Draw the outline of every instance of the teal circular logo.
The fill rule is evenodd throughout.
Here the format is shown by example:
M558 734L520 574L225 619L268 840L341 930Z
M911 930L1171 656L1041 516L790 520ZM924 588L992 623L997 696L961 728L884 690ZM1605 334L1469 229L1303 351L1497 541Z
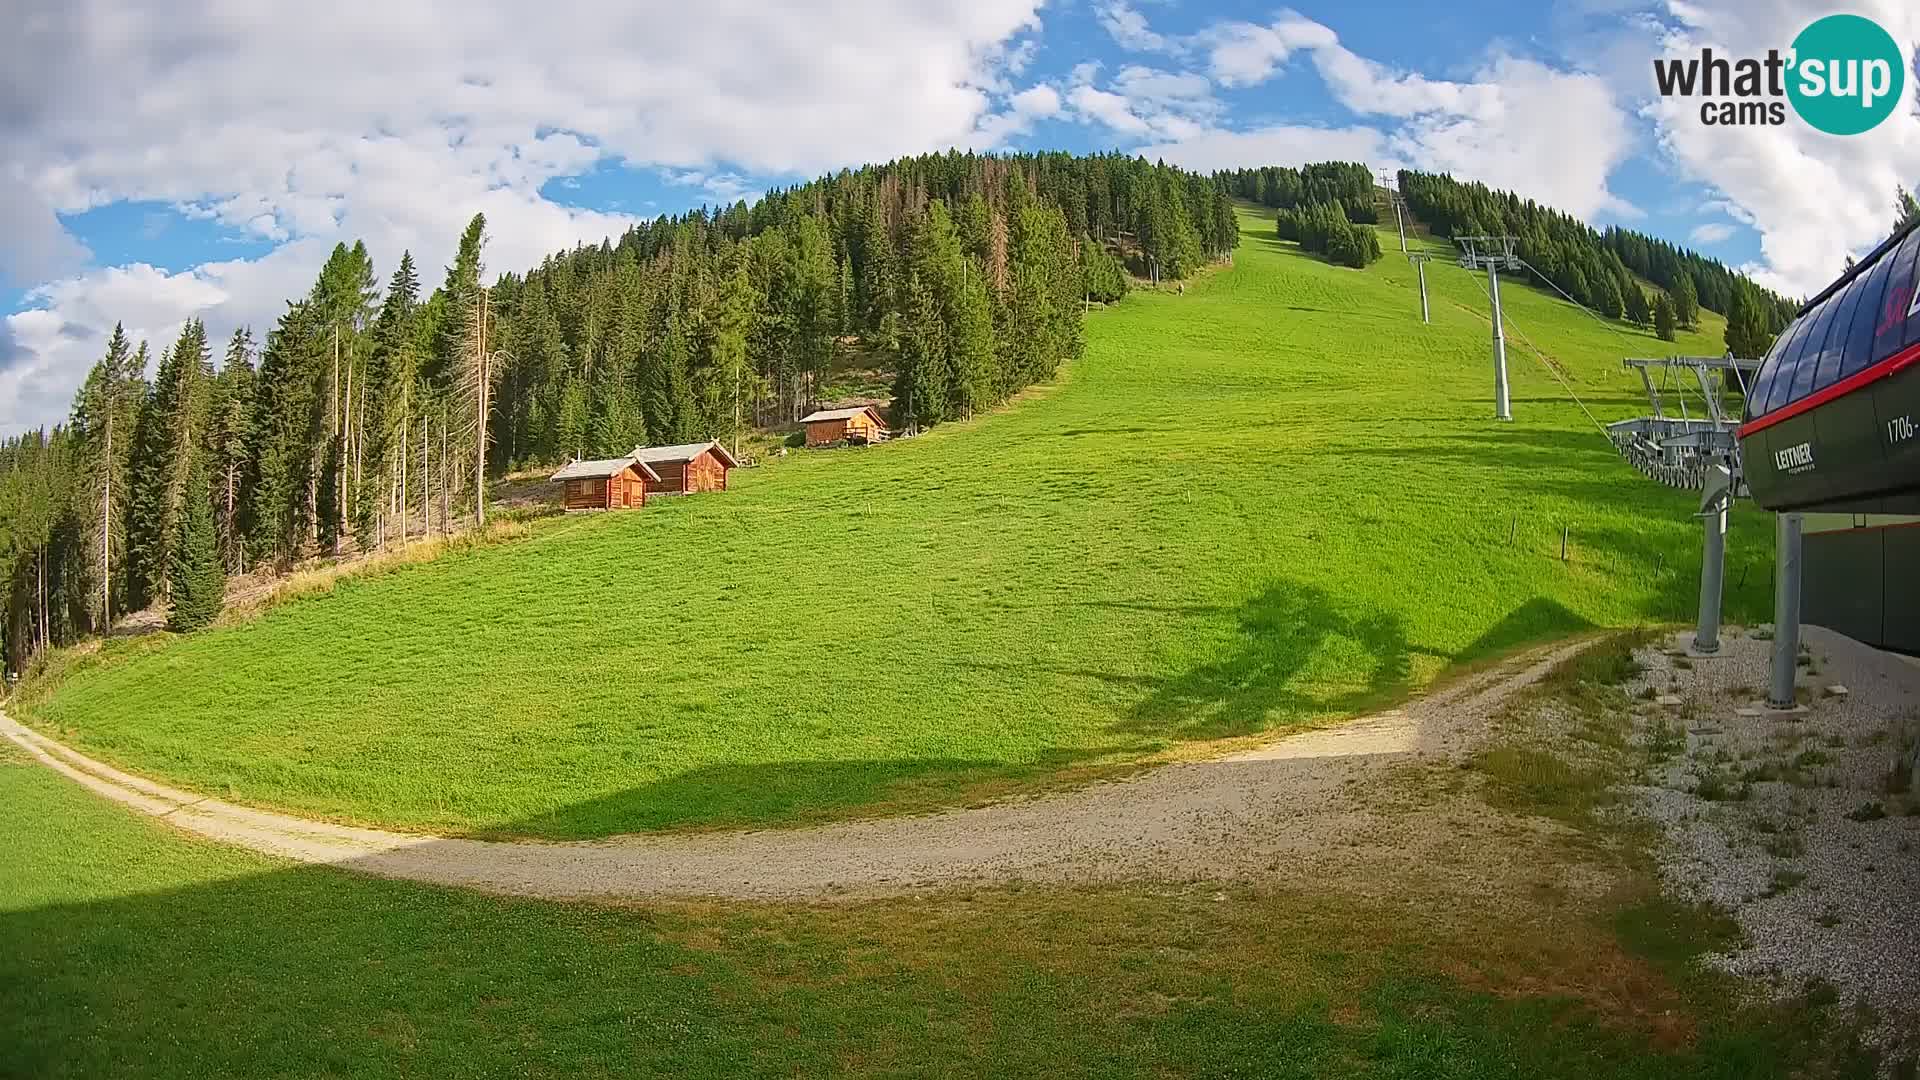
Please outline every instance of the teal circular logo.
M1902 99L1907 65L1900 48L1891 35L1870 19L1848 13L1823 17L1807 26L1793 41L1787 92L1795 111L1814 128L1833 135L1851 135L1869 131L1889 116Z

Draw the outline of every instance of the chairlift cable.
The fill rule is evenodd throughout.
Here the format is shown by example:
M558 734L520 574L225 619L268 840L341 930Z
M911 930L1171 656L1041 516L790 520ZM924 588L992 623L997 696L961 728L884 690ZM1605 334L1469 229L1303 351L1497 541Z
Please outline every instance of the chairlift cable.
M1552 374L1569 396L1594 425L1601 435L1612 448L1612 439L1605 424L1600 421L1584 403L1556 367L1546 359L1543 354L1511 317L1506 317L1502 320L1511 325L1515 333L1526 346L1536 356L1536 360ZM1491 290L1482 282L1481 289L1488 295L1491 303Z
M1516 256L1516 259L1557 292L1611 332L1625 340L1631 340L1608 321L1582 304L1561 288L1549 277L1526 261Z

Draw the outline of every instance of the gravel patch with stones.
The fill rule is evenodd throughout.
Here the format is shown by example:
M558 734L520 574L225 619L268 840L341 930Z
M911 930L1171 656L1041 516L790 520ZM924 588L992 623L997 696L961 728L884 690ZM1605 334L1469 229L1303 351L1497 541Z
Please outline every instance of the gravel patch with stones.
M1879 1021L1871 1038L1893 1058L1920 1050L1920 793L1912 790L1915 739L1920 737L1920 666L1816 627L1807 627L1797 681L1805 711L1785 714L1764 709L1772 642L1759 633L1729 630L1716 658L1687 657L1688 631L1638 654L1648 669L1628 688L1650 704L1638 737L1674 751L1634 793L1637 810L1664 828L1659 867L1669 888L1689 898L1711 902L1732 915L1744 932L1742 946L1708 960L1728 972L1760 980L1784 996L1823 982L1832 985L1844 1003L1869 1006ZM1656 703L1677 696L1677 706Z

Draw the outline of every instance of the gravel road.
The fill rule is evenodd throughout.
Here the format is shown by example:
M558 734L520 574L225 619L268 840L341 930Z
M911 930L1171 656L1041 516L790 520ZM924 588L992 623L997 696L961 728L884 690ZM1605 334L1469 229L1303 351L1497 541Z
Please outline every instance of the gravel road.
M1296 735L1232 757L1164 766L1133 778L1073 791L927 815L790 829L674 836L633 835L583 843L502 842L411 835L316 822L200 797L118 771L0 716L0 732L49 766L98 793L196 834L289 859L344 866L372 874L514 894L566 898L712 897L773 899L859 897L970 883L1230 879L1277 873L1309 882L1377 872L1383 851L1398 865L1471 884L1484 879L1487 858L1525 858L1508 842L1473 843L1483 815L1453 804L1414 809L1382 807L1374 794L1387 770L1425 758L1458 756L1502 702L1582 646L1576 642L1526 654L1493 670L1462 679L1397 709L1332 728Z

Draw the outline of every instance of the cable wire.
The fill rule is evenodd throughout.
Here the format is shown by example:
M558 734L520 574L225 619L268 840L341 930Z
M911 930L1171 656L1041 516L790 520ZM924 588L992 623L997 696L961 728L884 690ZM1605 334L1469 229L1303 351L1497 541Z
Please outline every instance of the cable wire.
M1570 397L1594 425L1604 439L1612 446L1612 438L1606 427L1582 401L1558 369L1531 340L1513 319L1506 317L1503 309L1501 316L1503 322L1510 325L1529 350L1533 352L1538 362L1552 374ZM1488 296L1491 310L1492 296L1488 285L1482 281L1481 287Z

